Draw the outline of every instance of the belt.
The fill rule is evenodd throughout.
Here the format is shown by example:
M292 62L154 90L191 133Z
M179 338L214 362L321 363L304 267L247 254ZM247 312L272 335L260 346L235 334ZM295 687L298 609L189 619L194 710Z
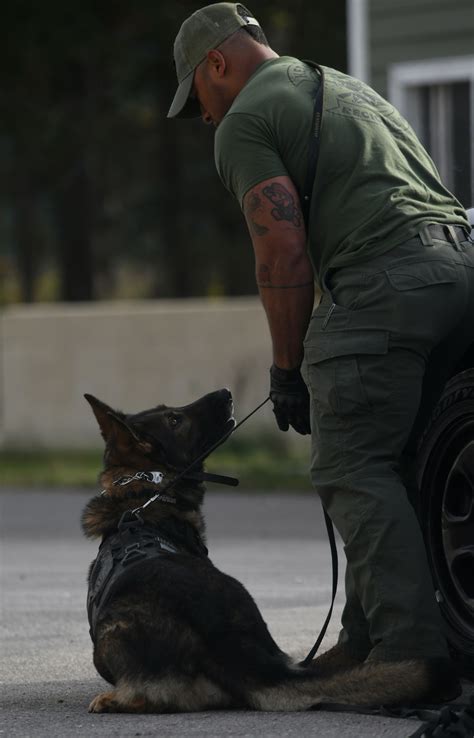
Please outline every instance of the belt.
M459 247L460 243L471 240L470 235L467 229L463 227L449 224L429 224L420 229L419 236L424 246L433 246L433 240L438 240L451 243L454 247Z

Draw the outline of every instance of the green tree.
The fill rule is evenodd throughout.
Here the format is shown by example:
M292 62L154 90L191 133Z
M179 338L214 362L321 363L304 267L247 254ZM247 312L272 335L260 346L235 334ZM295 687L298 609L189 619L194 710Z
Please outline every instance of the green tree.
M213 131L196 121L169 121L165 117L176 87L171 48L180 23L202 4L188 0L165 4L147 0L99 2L17 0L3 7L0 52L0 160L7 174L0 195L9 226L0 232L8 235L21 277L23 301L34 300L37 274L47 261L55 263L60 279L60 297L69 301L116 295L117 265L131 265L145 285L140 293L156 297L203 295L211 293L238 294L254 293L253 256L243 219L235 202L223 189L213 165ZM265 0L250 4L278 54L289 54L345 69L345 0L322 0L317 5L306 0L291 3Z

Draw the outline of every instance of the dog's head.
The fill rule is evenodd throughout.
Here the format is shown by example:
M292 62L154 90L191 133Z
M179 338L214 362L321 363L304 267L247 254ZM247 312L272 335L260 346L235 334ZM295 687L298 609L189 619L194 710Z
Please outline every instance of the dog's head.
M104 459L106 468L113 466L127 466L145 470L150 469L158 463L177 469L183 469L208 450L234 427L232 395L229 390L223 389L208 394L187 406L179 407L170 407L162 405L134 414L127 414L114 410L101 401L89 394L84 395L92 408L101 430L105 443Z

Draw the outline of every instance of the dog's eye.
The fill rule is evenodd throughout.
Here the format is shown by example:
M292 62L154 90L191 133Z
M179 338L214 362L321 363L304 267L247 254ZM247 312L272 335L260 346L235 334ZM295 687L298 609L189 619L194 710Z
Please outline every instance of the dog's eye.
M181 419L179 417L175 416L169 416L168 421L171 427L175 427L179 425Z

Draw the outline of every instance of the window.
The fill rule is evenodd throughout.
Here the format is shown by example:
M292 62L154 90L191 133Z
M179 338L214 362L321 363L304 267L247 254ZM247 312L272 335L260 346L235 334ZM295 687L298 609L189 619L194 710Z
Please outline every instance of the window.
M411 124L436 164L444 183L456 196L466 208L473 207L474 201L474 57L459 57L421 62L407 62L393 65L389 72L389 98Z

